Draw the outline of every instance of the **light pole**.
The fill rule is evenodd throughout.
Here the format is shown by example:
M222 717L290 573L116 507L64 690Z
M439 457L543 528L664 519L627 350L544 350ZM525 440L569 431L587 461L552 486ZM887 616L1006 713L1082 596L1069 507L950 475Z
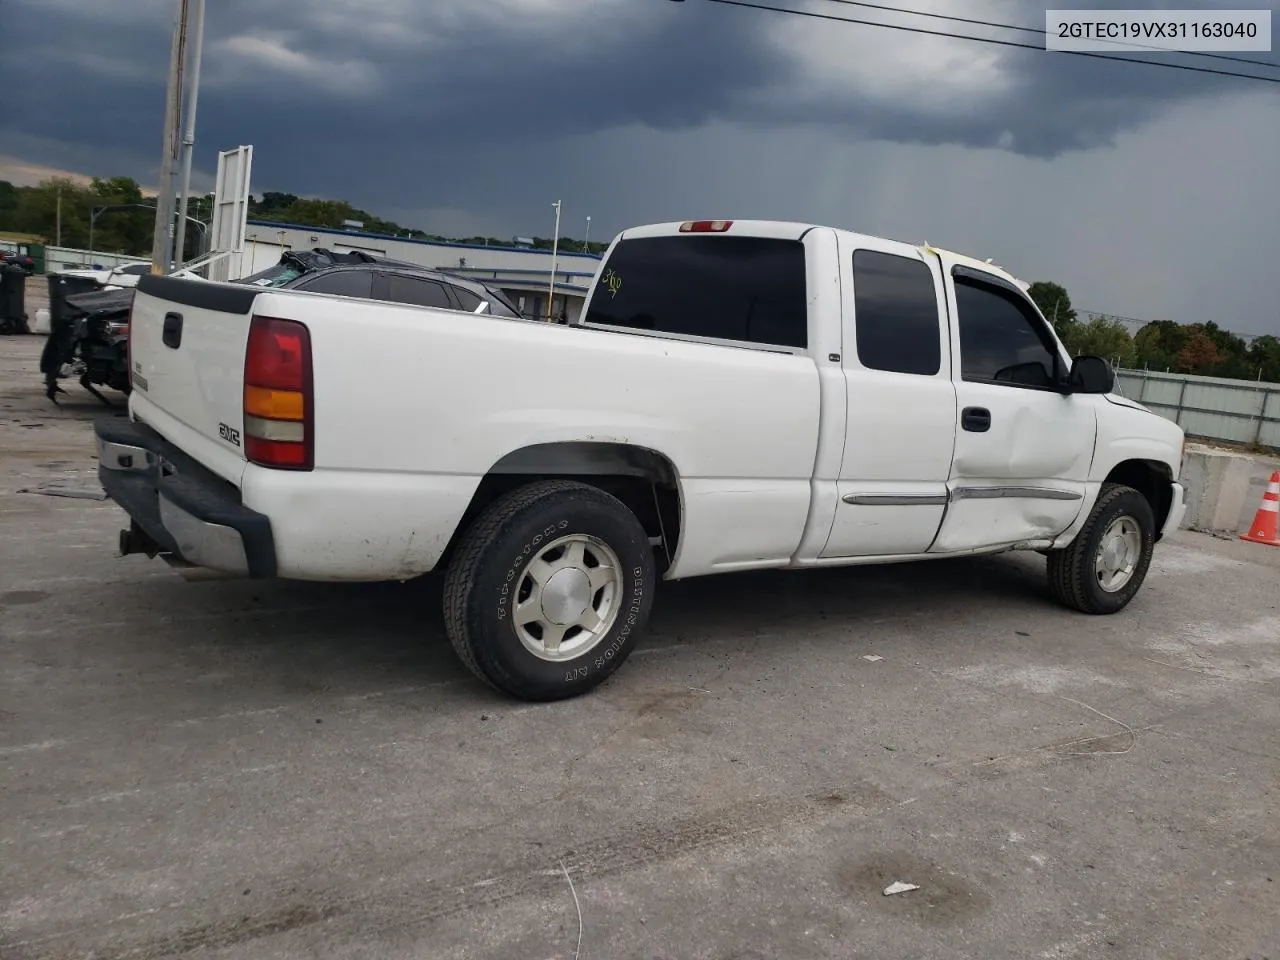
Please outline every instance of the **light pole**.
M190 75L188 82L185 127L181 143L182 160L178 220L180 225L175 238L173 261L176 269L184 262L185 227L190 189L191 166L195 139L196 113L200 76L205 8L204 0L191 0Z
M561 202L558 200L552 204L556 212L555 223L555 231L553 237L553 244L549 293L547 309L547 321L552 322L552 314L556 276L558 249L558 238L560 230Z
M188 19L188 0L178 0L167 83L164 119L163 149L161 161L152 252L152 274L169 274L172 255L174 200L173 180L174 164L177 159L183 71L185 60Z
M589 237L591 221L591 217L589 214L586 218L586 231L584 237L583 252L589 252Z

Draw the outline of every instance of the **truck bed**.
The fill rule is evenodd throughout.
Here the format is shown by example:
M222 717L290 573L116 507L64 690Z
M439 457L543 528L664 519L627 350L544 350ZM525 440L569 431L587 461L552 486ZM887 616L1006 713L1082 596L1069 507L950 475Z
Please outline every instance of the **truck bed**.
M505 456L544 444L571 442L627 444L662 452L680 478L684 536L670 576L785 564L805 533L820 417L818 373L811 357L499 318L299 292L261 291L236 285L144 277L135 296L132 415L239 490L244 506L273 519L280 575L305 579L379 580L408 578L433 569L483 477ZM230 434L243 420L244 355L249 322L254 315L301 321L310 333L314 382L314 464L306 476L252 464ZM178 314L183 330L178 347L166 346L164 327Z

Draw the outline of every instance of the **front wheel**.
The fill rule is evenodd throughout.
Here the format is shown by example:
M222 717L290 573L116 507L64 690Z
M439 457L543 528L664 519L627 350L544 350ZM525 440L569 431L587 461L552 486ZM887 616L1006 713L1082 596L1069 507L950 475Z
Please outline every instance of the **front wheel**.
M635 646L651 608L655 575L654 557L647 534L633 513L620 501L597 488L579 482L551 480L523 486L490 505L464 535L444 580L445 629L459 657L476 675L504 693L526 700L545 701L575 697L597 686L622 664Z
M1056 600L1069 607L1088 614L1111 614L1123 609L1137 593L1145 578L1153 552L1155 539L1155 519L1151 506L1145 497L1133 488L1116 484L1104 484L1084 526L1069 547L1048 554L1047 570L1050 589Z

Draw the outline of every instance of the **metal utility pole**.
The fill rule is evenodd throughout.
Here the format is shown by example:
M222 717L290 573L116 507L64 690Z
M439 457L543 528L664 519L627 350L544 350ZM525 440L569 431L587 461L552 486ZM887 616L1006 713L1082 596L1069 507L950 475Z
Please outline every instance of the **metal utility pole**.
M557 265L558 245L558 238L560 230L561 202L558 200L552 204L556 212L555 223L555 232L553 238L553 244L549 293L547 309L547 321L552 323L552 315Z
M173 260L176 268L184 262L184 252L193 150L195 141L196 112L200 79L203 33L205 14L205 0L190 0L190 65L187 71L189 75L185 113L185 127L181 143L182 163L177 235L175 240Z
M188 0L179 0L172 44L166 94L163 148L158 187L152 254L152 274L165 274L169 272L172 254L174 200L173 181L174 166L177 154L181 99L182 78L188 17Z

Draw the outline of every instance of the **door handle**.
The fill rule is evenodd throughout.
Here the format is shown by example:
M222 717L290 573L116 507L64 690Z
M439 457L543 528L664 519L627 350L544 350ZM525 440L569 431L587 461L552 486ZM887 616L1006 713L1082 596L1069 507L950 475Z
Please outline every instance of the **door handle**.
M181 314L171 311L164 316L162 330L162 341L168 348L177 349L180 345L182 337L183 319Z
M988 409L980 407L967 407L962 410L961 419L961 425L964 430L972 432L986 432L991 427L991 415Z

